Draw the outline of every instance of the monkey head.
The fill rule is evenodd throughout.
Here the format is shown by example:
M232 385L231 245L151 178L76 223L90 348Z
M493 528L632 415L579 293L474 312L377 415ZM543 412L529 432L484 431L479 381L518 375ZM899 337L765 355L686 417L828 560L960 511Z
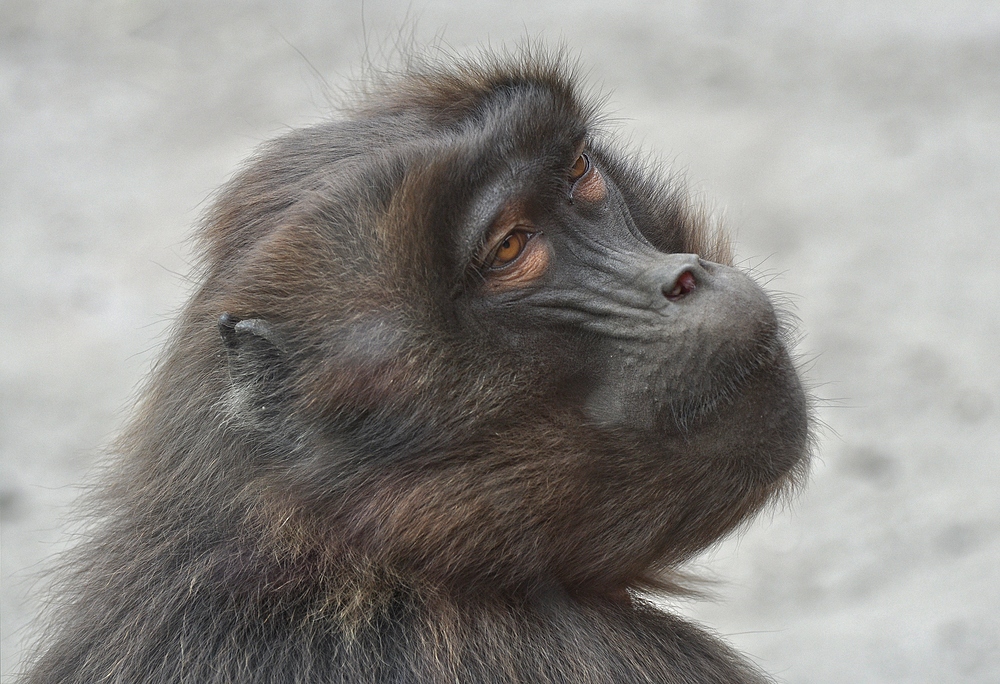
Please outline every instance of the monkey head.
M282 509L289 548L307 546L330 558L355 558L413 580L487 591L558 585L583 594L656 586L658 576L727 533L782 491L806 467L809 429L806 397L789 354L786 329L765 291L732 264L727 248L692 211L677 184L640 163L601 132L596 108L580 96L566 67L553 60L489 60L450 68L420 67L370 94L344 119L291 133L267 146L222 193L205 224L205 281L186 318L186 333L211 363L200 371L220 416L215 428L218 440L240 445L241 492L254 491L255 508Z

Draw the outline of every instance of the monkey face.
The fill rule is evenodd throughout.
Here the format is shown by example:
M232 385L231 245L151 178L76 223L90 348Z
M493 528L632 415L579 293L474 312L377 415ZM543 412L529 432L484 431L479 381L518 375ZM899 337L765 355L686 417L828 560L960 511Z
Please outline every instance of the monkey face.
M480 300L471 318L489 318L494 329L507 332L508 358L529 357L532 349L545 348L567 352L561 366L547 372L565 377L566 403L577 403L582 418L593 425L642 431L654 436L686 432L700 419L710 425L713 408L735 399L757 372L768 373L788 365L781 327L769 298L749 277L737 270L692 254L664 252L655 248L638 225L614 179L607 177L596 154L581 153L565 171L565 192L538 202L526 196L504 199L485 234L483 255L473 261L482 280L472 295ZM525 190L547 186L537 178L530 178Z
M561 71L458 75L439 94L413 91L408 101L375 101L355 119L296 133L275 144L231 187L213 227L216 293L203 307L217 317L227 353L229 415L264 444L272 487L328 522L330 548L350 549L408 573L491 583L537 582L541 576L567 585L612 588L654 583L651 576L716 540L771 499L805 463L808 435L806 400L771 300L748 276L724 263L729 258L689 211L680 192L593 132L593 110L579 102Z

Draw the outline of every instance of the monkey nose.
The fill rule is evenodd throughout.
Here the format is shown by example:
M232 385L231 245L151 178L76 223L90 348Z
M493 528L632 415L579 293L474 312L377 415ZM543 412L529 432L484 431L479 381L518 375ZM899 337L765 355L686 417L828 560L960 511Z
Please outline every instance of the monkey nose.
M660 253L655 255L637 283L643 291L648 306L656 310L666 310L672 304L684 299L700 286L708 283L710 278L697 256L692 254L664 254Z
M697 281L691 270L684 270L676 279L672 284L663 284L662 291L665 297L671 301L676 301L681 299L697 288Z

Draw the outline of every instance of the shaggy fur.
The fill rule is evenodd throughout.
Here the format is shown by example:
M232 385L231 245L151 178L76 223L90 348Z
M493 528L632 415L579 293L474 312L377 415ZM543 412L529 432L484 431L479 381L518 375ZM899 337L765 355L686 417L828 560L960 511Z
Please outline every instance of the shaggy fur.
M416 67L375 87L340 120L297 131L266 145L220 194L203 227L202 279L155 371L103 489L93 534L71 557L51 629L22 681L33 683L244 682L757 682L765 679L752 665L696 626L655 609L637 592L676 587L674 569L758 511L805 469L807 437L806 404L777 319L766 305L745 345L724 336L657 357L677 389L645 427L594 419L577 397L596 391L611 353L589 356L605 340L599 320L545 327L545 319L521 316L515 297L490 294L474 258L483 236L469 230L485 197L516 195L525 212L568 211L563 179L581 139L645 239L663 253L694 253L728 265L729 247L692 212L679 188L622 153L598 129L595 107L579 96L576 80L562 61L538 55ZM623 402L645 397L625 375ZM518 178L539 177L526 191Z

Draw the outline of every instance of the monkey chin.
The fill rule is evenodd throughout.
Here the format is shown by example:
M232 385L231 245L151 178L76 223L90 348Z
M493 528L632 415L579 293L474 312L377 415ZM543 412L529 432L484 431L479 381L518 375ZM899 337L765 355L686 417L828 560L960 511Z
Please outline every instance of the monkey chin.
M793 335L787 317L776 310L764 292L745 275L732 268L712 264L714 274L740 286L727 288L727 298L720 303L714 292L698 292L689 299L700 308L681 312L668 321L670 327L651 342L618 341L597 356L604 358L601 383L586 396L582 409L587 421L600 428L631 433L669 463L686 462L677 453L697 453L701 462L734 464L752 484L777 491L802 481L807 471L811 449L811 411L808 397L788 348ZM702 319L701 312L707 308L716 313L707 321ZM730 296L735 289L741 299Z

